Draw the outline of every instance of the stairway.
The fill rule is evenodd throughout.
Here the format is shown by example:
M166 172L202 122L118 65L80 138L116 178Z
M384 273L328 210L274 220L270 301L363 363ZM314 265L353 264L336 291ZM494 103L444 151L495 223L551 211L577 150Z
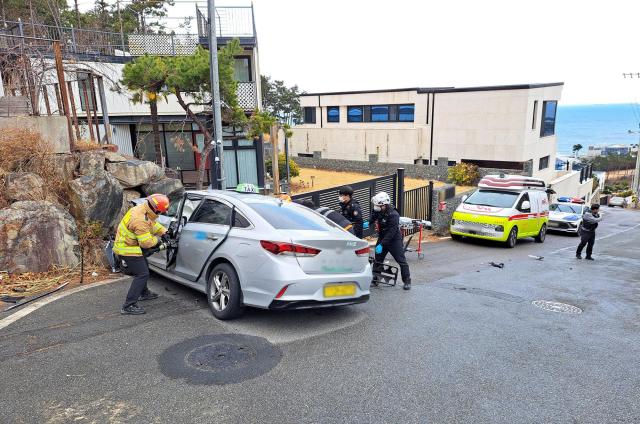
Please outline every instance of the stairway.
M26 116L30 115L31 109L29 106L28 99L26 96L5 96L0 98L0 117L17 116Z

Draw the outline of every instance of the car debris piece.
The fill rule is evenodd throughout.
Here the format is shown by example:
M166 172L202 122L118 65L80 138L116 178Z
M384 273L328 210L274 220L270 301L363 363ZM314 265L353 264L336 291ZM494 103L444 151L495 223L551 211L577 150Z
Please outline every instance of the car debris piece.
M545 258L542 256L532 255L528 255L528 257L541 261Z
M23 297L25 296L17 296L5 295L1 297L0 296L0 301L6 302L9 303L15 303L25 298Z
M489 264L494 267L499 268L504 268L504 263L500 263L490 262Z
M3 312L5 312L24 305L33 301L41 298L58 291L65 287L65 286L70 283L66 282L56 288L43 293L24 300L9 307L4 309Z

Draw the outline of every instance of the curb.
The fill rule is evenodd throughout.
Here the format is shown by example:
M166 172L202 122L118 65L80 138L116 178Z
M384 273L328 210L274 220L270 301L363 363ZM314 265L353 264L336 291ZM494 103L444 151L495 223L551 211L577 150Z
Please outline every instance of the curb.
M43 298L32 303L4 318L0 320L0 330L1 330L18 320L26 316L44 306L50 303L63 298L69 295L73 294L95 287L118 282L126 280L131 277L124 276L115 279L105 280L73 288L59 293L55 293L48 297Z

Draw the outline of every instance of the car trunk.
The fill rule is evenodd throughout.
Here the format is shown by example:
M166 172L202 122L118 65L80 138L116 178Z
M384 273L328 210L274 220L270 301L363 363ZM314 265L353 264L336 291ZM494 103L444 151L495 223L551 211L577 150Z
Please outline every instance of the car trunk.
M297 256L297 261L304 272L308 274L337 274L362 272L368 263L368 256L357 256L354 251L365 248L369 245L366 241L356 239L352 236L340 229L335 228L329 231L301 230L290 230L286 232L290 238L292 243L313 248L318 249L322 252L314 256L306 257Z

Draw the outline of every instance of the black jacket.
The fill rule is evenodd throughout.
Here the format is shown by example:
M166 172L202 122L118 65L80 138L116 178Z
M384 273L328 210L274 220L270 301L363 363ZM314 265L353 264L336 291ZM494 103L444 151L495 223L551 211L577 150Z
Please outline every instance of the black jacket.
M599 214L595 215L590 211L587 211L583 216L583 220L581 224L581 231L590 232L594 232L602 218Z
M353 199L346 203L340 203L341 210L341 214L353 224L354 233L357 237L362 238L363 234L363 222L362 211L360 206L357 200Z
M378 244L388 245L397 239L402 240L402 233L400 229L399 221L400 215L390 204L385 212L373 212L370 221L372 227L377 221L379 225Z
M348 231L352 228L352 223L340 213L327 207L321 207L316 209L316 211L327 218Z

